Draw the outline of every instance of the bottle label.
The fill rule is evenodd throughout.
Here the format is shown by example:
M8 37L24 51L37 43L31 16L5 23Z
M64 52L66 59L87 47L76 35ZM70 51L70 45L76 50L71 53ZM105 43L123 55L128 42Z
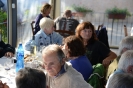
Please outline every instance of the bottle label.
M36 55L36 46L31 46L31 48L30 52L32 55Z
M24 68L24 61L22 60L17 60L16 67L16 71L17 73L20 69Z
M24 59L24 53L22 52L17 52L17 60L21 60Z

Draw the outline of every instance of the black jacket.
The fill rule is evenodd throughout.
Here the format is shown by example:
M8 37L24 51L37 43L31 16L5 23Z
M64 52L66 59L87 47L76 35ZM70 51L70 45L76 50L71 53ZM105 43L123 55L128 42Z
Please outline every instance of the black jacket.
M11 44L6 44L2 41L0 41L0 58L4 56L6 52L12 52L14 55L15 51L15 48L10 45Z

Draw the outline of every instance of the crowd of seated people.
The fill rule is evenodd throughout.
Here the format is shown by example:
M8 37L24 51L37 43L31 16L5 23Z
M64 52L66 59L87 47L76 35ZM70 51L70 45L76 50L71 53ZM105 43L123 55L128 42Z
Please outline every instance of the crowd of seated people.
M46 76L42 71L34 69L28 68L21 69L17 74L16 77L16 84L17 88L27 88L27 86L31 88L37 88L34 86L38 86L38 88L93 88L87 81L93 71L93 67L92 66L97 64L100 63L104 66L107 71L106 75L107 79L107 83L106 88L111 88L109 86L116 73L131 73L132 75L133 66L132 62L133 63L131 58L133 58L133 51L130 49L133 49L132 44L133 38L132 36L128 36L124 38L120 44L119 49L119 54L118 58L117 55L101 42L98 39L95 32L95 28L92 24L92 23L88 21L80 23L77 20L76 26L71 28L75 33L75 35L69 36L63 39L63 36L62 36L54 31L55 29L58 30L65 29L70 31L70 29L64 28L65 26L66 28L66 23L61 23L66 21L63 20L66 19L71 19L72 15L71 10L66 10L63 17L58 17L54 22L49 15L51 9L51 5L47 4L45 4L42 9L40 14L37 16L38 21L36 21L35 38L36 46L38 47L45 46L45 48L42 48L42 55L43 67L46 72ZM15 54L15 49L11 47L7 49L12 49L3 53L2 56L6 55L11 57ZM30 46L31 40L30 40L26 43L25 48L27 50L31 50ZM0 82L0 88L9 88L6 84L1 81ZM110 67L115 61L117 64L115 64L115 68ZM8 50L2 47L4 46L0 46L0 53L2 49L3 50ZM32 85L32 81L36 83L36 85ZM110 72L109 71L110 69L114 71ZM113 73L110 77L108 76L112 73ZM28 80L25 83L24 80ZM65 45L61 46L59 46L63 44ZM118 78L120 78L120 77L116 75ZM28 83L29 81L29 84L25 84ZM116 69L116 71L113 70ZM1 44L2 40L0 43ZM39 80L34 80L37 79ZM120 79L116 80L117 81Z

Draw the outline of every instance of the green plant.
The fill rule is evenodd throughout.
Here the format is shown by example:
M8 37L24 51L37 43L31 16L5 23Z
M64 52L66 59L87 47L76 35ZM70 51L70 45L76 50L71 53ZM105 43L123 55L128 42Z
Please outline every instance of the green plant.
M88 7L82 6L77 6L74 4L73 6L72 4L72 9L78 12L94 12L92 10L87 8Z
M117 8L116 5L115 7L111 9L107 9L106 12L108 14L124 14L128 16L131 16L131 14L126 8L124 9Z
M6 24L7 20L7 13L1 10L0 11L0 34L2 34L2 40L7 43L7 22Z

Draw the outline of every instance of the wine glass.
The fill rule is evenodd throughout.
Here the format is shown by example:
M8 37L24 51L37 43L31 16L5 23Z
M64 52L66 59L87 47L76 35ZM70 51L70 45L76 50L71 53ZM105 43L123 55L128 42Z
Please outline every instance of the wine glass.
M6 60L4 64L4 68L6 71L7 77L6 75L7 81L7 83L10 83L8 84L12 83L10 79L11 78L9 74L9 70L12 69L10 68L14 66L14 59L12 58L6 58Z
M6 58L6 62L4 63L4 67L7 72L8 75L8 71L12 68L10 67L13 67L14 63L14 59L12 58Z

